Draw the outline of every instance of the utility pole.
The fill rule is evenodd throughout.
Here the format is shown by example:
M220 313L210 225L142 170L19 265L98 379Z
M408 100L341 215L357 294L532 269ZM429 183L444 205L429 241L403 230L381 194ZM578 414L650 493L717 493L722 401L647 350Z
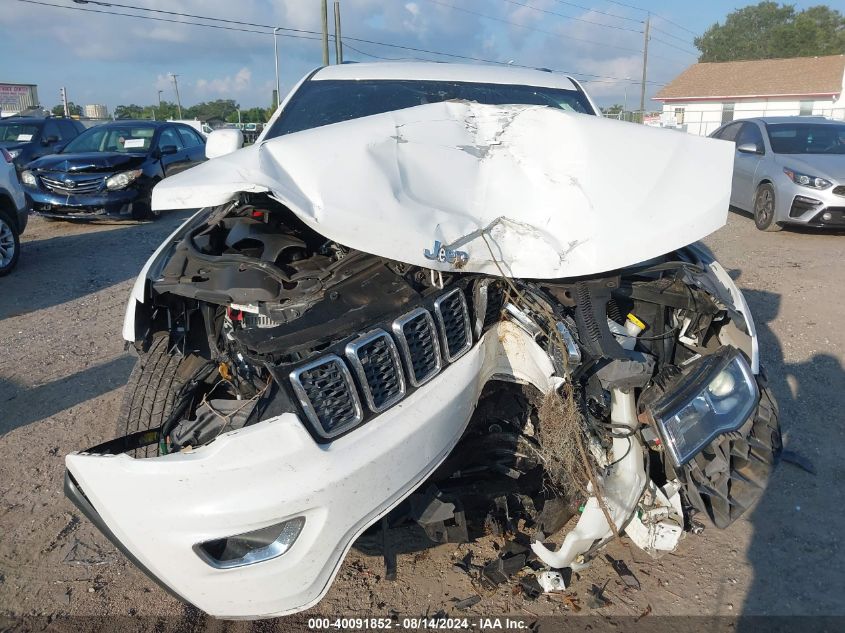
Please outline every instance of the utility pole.
M180 98L178 88L178 84L177 79L178 75L170 72L170 75L173 80L177 102L177 106L178 116L181 121L182 115Z
M650 13L648 13L645 24L644 35L643 63L642 70L641 92L640 103L640 113L643 121L644 118L647 71L648 50L650 27Z
M280 84L279 67L278 58L277 37L277 33L280 27L276 27L273 29L274 49L275 75L276 84L275 93L275 109L278 109L280 96Z
M161 96L163 92L163 90L158 90L158 105L160 111L161 109Z
M63 86L60 89L60 96L62 101L64 113L65 118L70 116L67 98L66 90Z
M335 42L336 64L343 64L343 56L341 32L341 23L340 4L339 0L334 0Z
M321 0L322 39L323 66L327 66L330 64L328 38L328 17L327 0Z

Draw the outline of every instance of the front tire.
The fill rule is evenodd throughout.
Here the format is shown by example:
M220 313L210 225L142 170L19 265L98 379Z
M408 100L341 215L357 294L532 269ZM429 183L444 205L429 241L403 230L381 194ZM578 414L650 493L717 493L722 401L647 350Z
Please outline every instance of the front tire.
M179 351L169 349L169 337L166 333L155 336L147 352L141 353L130 375L124 394L123 402L117 419L116 432L118 437L127 435L140 431L159 428L171 415L178 403L182 388L206 363L205 359L195 355L184 356ZM152 457L159 454L157 445L151 445L128 452L135 457Z
M758 230L769 232L781 231L783 227L776 220L775 192L772 185L768 183L764 183L759 186L755 195L754 202L754 210L753 210L755 225Z
M0 277L7 275L14 269L18 261L20 254L20 239L15 220L6 210L0 210Z

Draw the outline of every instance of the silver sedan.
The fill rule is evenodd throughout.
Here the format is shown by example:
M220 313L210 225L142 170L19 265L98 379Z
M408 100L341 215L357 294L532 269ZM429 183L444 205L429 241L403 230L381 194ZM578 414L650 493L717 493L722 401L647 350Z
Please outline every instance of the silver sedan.
M709 136L734 142L736 150L732 183L731 205L753 214L757 229L774 232L789 224L822 227L845 228L845 123L821 117L766 117L746 119L725 124Z

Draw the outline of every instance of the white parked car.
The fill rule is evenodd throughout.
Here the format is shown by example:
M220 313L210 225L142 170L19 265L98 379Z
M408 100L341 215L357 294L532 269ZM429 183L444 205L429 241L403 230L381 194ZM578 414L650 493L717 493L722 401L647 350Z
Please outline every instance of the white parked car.
M511 520L522 519L533 541L531 556L550 568L582 567L616 534L623 532L652 555L675 549L696 512L725 528L758 498L781 450L777 411L763 376L754 322L742 295L725 271L697 241L726 223L733 149L724 143L604 119L576 80L543 71L422 63L339 65L312 72L292 91L254 146L235 151L239 136L229 129L210 134L207 149L213 160L158 184L153 195L154 208L200 208L147 262L132 290L122 334L139 353L118 422L118 439L67 457L66 493L135 564L175 594L214 616L239 618L284 615L310 607L324 597L348 550L363 532L402 507L438 542L472 538L473 509L504 501ZM555 552L543 545L582 504L583 510Z
M16 266L20 255L20 236L25 230L28 219L28 209L23 189L19 181L12 155L4 149L0 148L0 276L4 276L10 273Z

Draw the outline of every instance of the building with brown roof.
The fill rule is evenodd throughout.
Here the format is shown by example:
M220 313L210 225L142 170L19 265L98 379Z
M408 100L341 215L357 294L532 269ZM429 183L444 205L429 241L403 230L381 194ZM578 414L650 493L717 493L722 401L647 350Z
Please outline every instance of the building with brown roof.
M663 126L678 127L694 134L707 135L721 125L735 119L762 116L819 115L845 120L845 55L830 56L703 63L693 64L658 92L654 99L663 103Z

